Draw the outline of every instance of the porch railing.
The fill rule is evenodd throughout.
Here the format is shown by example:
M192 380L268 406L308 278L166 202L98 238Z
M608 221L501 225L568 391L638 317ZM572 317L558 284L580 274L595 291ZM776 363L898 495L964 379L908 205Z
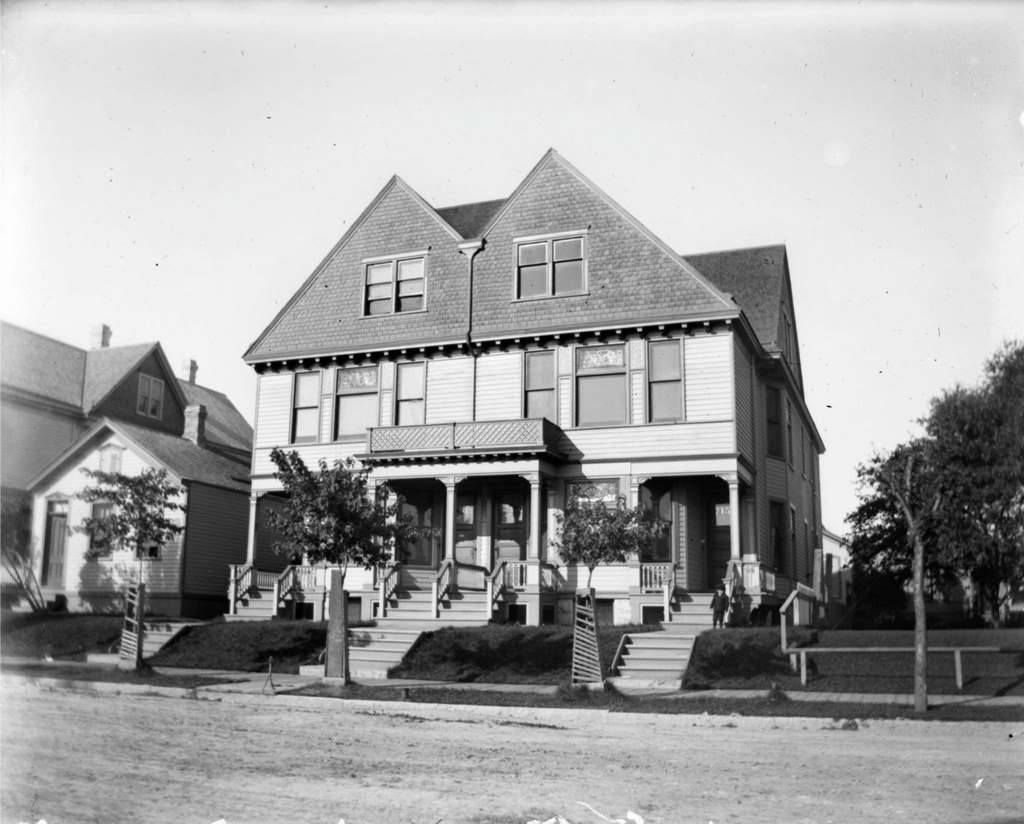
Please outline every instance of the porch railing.
M432 585L432 600L434 617L439 617L442 602L450 597L454 584L454 562L450 559L445 559L442 563Z
M504 587L515 590L526 590L529 576L528 574L529 564L521 561L504 561L502 564L504 568Z
M476 565L455 561L453 570L454 578L454 588L458 590L466 590L483 591L485 587L485 580L489 571L484 567Z
M494 568L485 578L485 620L491 620L494 611L503 597L505 588L505 571L506 561L499 561Z
M644 592L653 592L662 590L667 582L674 582L675 571L673 563L642 563L640 569L641 587Z
M378 617L382 618L386 617L387 609L388 604L398 586L400 579L400 564L396 562L382 569L378 577Z

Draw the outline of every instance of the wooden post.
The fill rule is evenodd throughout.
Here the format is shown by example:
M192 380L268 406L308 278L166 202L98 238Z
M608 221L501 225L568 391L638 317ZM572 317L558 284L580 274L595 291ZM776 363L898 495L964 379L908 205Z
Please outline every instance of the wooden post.
M958 691L962 691L963 687L962 651L958 648L954 648L954 656L956 683Z
M807 652L804 650L800 650L800 670L801 684L806 687L807 681Z
M229 565L229 615L235 615L237 611L236 607L237 597L237 569L236 565Z
M348 596L344 589L344 578L341 570L331 569L329 604L330 608L325 666L325 678L340 679L343 684L349 684L349 675L347 649L348 638L347 619Z

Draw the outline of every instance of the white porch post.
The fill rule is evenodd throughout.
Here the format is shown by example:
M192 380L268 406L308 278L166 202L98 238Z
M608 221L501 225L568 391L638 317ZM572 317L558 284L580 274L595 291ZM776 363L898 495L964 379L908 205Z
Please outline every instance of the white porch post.
M449 476L443 479L446 491L444 549L444 558L448 560L454 560L455 554L455 515L457 479L453 476Z
M255 533L258 499L257 495L251 495L249 503L249 514L247 536L247 549L246 564L254 564L255 546Z
M730 478L728 481L730 509L730 558L733 560L740 560L741 556L740 539L741 541L740 518L739 489L739 483L737 478Z
M539 559L540 524L541 504L541 483L539 475L531 475L526 477L530 485L530 527L528 541L528 559L533 560Z

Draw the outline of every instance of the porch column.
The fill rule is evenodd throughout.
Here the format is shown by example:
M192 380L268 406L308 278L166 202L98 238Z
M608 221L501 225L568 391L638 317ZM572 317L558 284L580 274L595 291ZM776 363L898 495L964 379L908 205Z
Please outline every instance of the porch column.
M530 526L528 542L528 559L533 560L539 559L540 524L541 502L541 483L539 475L531 475L526 477L530 485Z
M728 480L730 511L730 558L733 560L741 560L741 555L740 543L741 537L740 522L739 483L737 478L732 478Z
M446 497L444 532L444 559L449 560L455 560L455 516L457 479L453 476L449 476L442 479L445 485Z
M255 532L257 511L258 499L257 495L251 495L249 503L249 514L247 536L247 550L246 563L250 564L254 563L255 547Z

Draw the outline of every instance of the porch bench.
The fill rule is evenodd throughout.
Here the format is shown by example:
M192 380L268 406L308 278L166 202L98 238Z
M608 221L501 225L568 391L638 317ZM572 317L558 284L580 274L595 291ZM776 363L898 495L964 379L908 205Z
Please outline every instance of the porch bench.
M807 681L807 653L816 654L843 653L893 653L914 652L916 647L910 646L888 647L821 647L817 646L803 647L791 647L782 650L794 661L799 656L801 684L806 687ZM952 652L954 657L956 684L958 690L962 690L963 686L962 652L999 652L1004 651L1002 647L994 646L960 646L931 646L927 648L928 652Z

